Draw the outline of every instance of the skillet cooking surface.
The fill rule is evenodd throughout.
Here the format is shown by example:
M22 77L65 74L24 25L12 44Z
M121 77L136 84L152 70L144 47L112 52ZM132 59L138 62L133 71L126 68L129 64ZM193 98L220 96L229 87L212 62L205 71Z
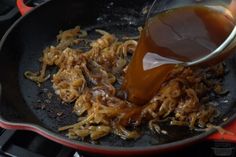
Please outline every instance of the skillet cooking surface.
M85 18L89 13L85 11L79 11L78 15L70 15L80 9L90 5L83 1L79 3L75 1L67 2L66 7L70 8L60 17L61 13L56 10L61 10L61 1L57 3L53 2L48 3L52 4L38 9L47 10L54 3L56 9L52 15L44 13L40 15L39 12L33 12L19 22L8 36L0 54L0 81L2 85L2 93L0 107L0 113L4 119L14 122L27 122L37 124L61 136L65 136L65 132L58 132L56 128L66 125L76 123L77 116L71 113L73 105L69 104L62 104L59 98L54 93L50 80L43 83L40 88L32 81L25 79L23 73L28 70L35 71L39 71L40 66L38 59L42 54L42 50L47 46L56 42L56 36L59 31L68 29L78 25L89 32L89 37L94 39L100 36L93 32L95 28L103 29L118 36L133 36L138 34L137 27L143 25L145 16L141 14L142 9L147 5L146 0L138 1L136 8L121 0L117 2L105 1L97 1L98 5L103 7L102 11L95 8L91 8L93 11L89 17ZM147 146L163 144L193 137L202 133L193 131L186 127L169 126L165 122L160 126L169 133L166 135L156 135L149 132L147 128L142 128L144 134L138 139L125 141L114 135L110 135L99 140L96 144L107 146L120 146L124 147ZM218 125L222 123L221 119L232 116L236 111L235 100L236 102L236 90L235 86L236 78L236 66L235 61L236 57L233 57L225 62L229 71L223 80L225 88L231 92L225 97L218 98L214 100L220 104L216 107L220 110L221 114L214 124ZM48 100L48 93L53 93L52 98ZM42 19L43 15L47 15L47 19ZM50 68L49 71L55 71L55 68ZM128 9L130 7L133 9Z
M32 56L28 54L23 54L22 58L21 63L28 63L26 64L20 64L19 77L20 86L23 97L29 107L33 112L39 119L45 127L54 132L57 132L58 127L70 124L76 123L77 117L75 114L71 114L73 106L73 104L62 104L58 96L54 94L54 91L52 87L52 83L49 80L42 84L40 88L33 82L24 78L23 73L27 70L32 69L37 72L39 66L38 59L41 55L36 54L32 54ZM145 146L157 144L167 143L187 138L200 134L200 132L192 131L187 127L172 126L168 126L168 122L161 124L161 129L167 130L168 135L156 135L150 132L148 128L141 128L144 133L142 137L137 140L124 141L117 136L111 135L101 139L97 144L117 146ZM231 83L236 79L234 67L232 63L235 59L233 58L227 61L227 67L230 72L225 76L224 83L224 87L231 92L227 96L216 99L215 102L220 103L217 107L221 113L221 115L215 123L217 125L221 124L220 118L229 117L229 113L233 113L231 109L235 109L235 105L233 105L236 99L232 96L236 91L233 87ZM107 31L107 26L114 32L119 32L122 27L118 27L115 25L108 25L99 27ZM132 32L137 32L135 27L133 28L129 28ZM53 95L51 99L48 98L51 92ZM55 69L51 68L50 71L55 71ZM64 137L65 133L61 133ZM31 58L35 58L32 61ZM59 114L64 113L61 115Z

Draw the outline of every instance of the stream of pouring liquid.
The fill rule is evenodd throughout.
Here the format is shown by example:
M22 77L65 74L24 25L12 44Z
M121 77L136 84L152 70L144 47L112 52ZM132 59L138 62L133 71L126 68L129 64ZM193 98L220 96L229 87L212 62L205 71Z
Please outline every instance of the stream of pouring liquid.
M227 9L220 6L189 6L171 10L157 15L149 19L141 35L135 52L127 71L123 85L123 89L128 93L128 100L137 104L144 104L152 98L158 91L161 85L171 71L175 68L176 64L187 61L191 61L200 57L202 57L208 54L214 50L224 41L234 28L234 22L229 15L225 14Z

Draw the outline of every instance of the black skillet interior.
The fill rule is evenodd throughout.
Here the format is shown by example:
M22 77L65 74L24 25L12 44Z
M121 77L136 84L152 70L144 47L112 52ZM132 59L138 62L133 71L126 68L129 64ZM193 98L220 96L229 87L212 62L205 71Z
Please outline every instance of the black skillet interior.
M0 53L0 73L1 92L0 115L6 120L12 122L23 122L37 124L64 137L66 133L58 133L57 128L66 125L76 123L76 116L71 113L72 109L72 105L61 104L57 96L53 94L52 98L48 100L48 92L54 93L52 89L50 81L44 82L39 89L36 84L24 78L23 73L27 70L38 71L40 67L38 60L41 55L44 48L49 45L55 43L56 36L60 30L65 30L73 27L79 25L90 33L90 37L95 38L99 36L93 32L94 28L100 28L120 36L134 35L138 34L137 27L143 25L145 20L146 15L142 15L142 9L150 4L150 1L142 0L136 1L116 0L118 1L106 0L98 0L94 1L84 0L54 0L39 8L26 16L13 27L6 38ZM116 136L111 135L100 140L97 144L109 146L124 146L128 147L139 146L147 146L167 143L193 137L201 133L192 131L187 128L170 126L163 124L162 128L168 131L168 135L155 135L149 132L147 128L142 128L144 134L137 140L125 141ZM224 80L224 85L230 92L226 97L217 99L220 105L218 107L221 112L221 116L219 119L232 116L236 110L235 102L236 100L236 92L235 83L236 79L235 62L235 56L227 61L227 67L229 71ZM220 124L223 122L219 120L214 124ZM63 112L63 115L57 114Z

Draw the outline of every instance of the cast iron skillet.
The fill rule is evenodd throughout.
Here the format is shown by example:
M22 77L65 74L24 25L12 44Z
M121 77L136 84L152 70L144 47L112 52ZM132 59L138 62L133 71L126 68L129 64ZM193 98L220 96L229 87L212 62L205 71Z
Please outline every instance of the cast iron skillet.
M34 131L56 142L87 152L101 154L113 154L117 155L144 154L158 152L168 151L188 145L206 137L214 132L214 130L206 132L196 132L184 127L178 127L170 126L165 123L161 124L163 128L168 131L168 135L155 135L149 132L147 128L143 128L143 134L139 139L125 141L114 135L103 138L96 143L92 143L88 140L83 141L77 140L71 140L66 137L64 133L57 132L57 127L76 122L76 116L71 113L72 105L61 104L57 96L53 95L52 99L48 101L47 94L50 90L53 94L50 81L48 81L38 88L35 83L24 78L23 73L27 70L38 71L40 66L38 59L41 55L44 48L49 45L55 43L56 36L60 30L65 30L73 27L79 25L90 33L90 37L95 38L99 36L93 32L94 28L100 28L108 31L120 36L137 35L137 27L144 24L145 15L142 15L142 9L149 4L150 1L144 0L131 1L123 0L98 0L94 1L90 0L52 0L43 4L21 18L9 29L3 38L0 45L0 126L9 129L22 129ZM236 70L235 57L233 57L226 62L229 73L225 76L224 85L231 93L222 98L218 98L214 100L219 102L218 108L221 112L220 117L214 122L218 125L225 125L235 118L236 108L235 104L236 98L236 90L235 86L236 76ZM222 122L224 117L228 117L228 121ZM58 112L63 112L63 116L58 116ZM173 0L166 0L165 3L171 3Z

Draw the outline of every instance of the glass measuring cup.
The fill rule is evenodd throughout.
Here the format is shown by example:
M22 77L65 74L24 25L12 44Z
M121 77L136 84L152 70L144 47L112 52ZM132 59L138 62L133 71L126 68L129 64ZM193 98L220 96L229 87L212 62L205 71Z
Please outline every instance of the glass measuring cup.
M218 47L215 48L208 52L207 54L193 58L190 59L192 60L182 61L184 60L179 60L170 56L166 57L167 56L160 55L160 52L147 52L143 59L143 66L144 70L149 70L156 67L160 66L164 64L181 64L185 66L190 66L199 64L204 63L208 63L215 64L221 61L234 51L233 50L236 46L236 28L234 25L234 28L232 28L231 32ZM226 16L231 19L234 20L234 24L235 26L236 12L236 0L191 0L193 1L187 0L155 0L150 8L147 19L148 19L146 23L146 28L147 30L149 26L149 22L152 17L158 14L177 8L182 8L186 6L201 5L206 7L213 8L221 12Z
M236 11L235 0L231 1L221 0L156 0L150 8L145 26L141 34L137 47L127 70L123 84L123 88L127 91L129 100L137 104L143 104L153 97L161 87L161 85L171 71L179 64L186 66L196 65L202 63L208 63L215 64L221 61L230 54L232 53L236 46L236 41L235 37L236 31L235 23ZM192 36L198 37L199 25L202 29L203 38L195 38L191 41ZM202 11L200 7L201 16L196 15L196 10L199 14L199 7L195 10L195 6L204 7ZM176 28L181 29L180 33L187 33L187 37L177 32ZM217 42L211 42L211 37L216 38ZM174 21L174 25L168 25L171 23L164 23L165 21L170 22ZM219 39L218 38L221 29L224 30ZM213 12L208 10L213 8L218 11ZM209 18L215 22L208 23ZM181 17L191 15L190 18L188 17L186 22L186 17ZM202 46L198 52L198 45ZM196 18L198 22L194 23ZM172 30L167 32L166 29ZM201 50L207 51L202 53ZM185 23L185 27L181 26ZM207 24L211 24L209 28ZM185 43L181 43L183 39ZM168 44L172 44L170 48ZM198 39L197 44L195 39ZM183 50L186 53L183 55ZM205 13L211 13L209 14L203 14ZM175 18L177 14L179 16ZM229 24L229 28L226 24ZM205 27L209 29L204 29Z

